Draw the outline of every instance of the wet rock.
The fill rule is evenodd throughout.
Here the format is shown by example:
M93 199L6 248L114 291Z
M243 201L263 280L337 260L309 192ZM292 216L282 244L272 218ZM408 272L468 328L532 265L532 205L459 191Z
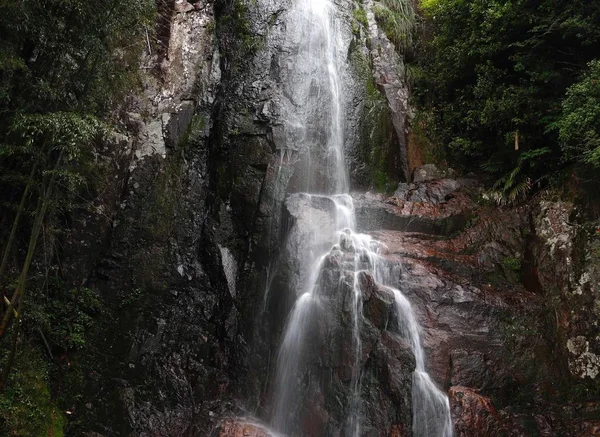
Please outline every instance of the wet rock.
M541 201L533 213L533 227L534 235L531 240L530 256L533 257L531 275L539 287L539 292L551 297L559 302L556 309L558 326L562 343L562 351L566 358L570 373L580 379L598 380L600 373L600 341L596 334L598 330L597 318L600 313L600 264L595 254L600 244L581 223L581 216L573 204L566 202Z
M194 10L194 6L186 0L179 0L175 2L174 8L175 12L180 13L185 13Z
M221 423L212 435L215 437L276 437L268 429L260 425L236 419L227 419Z
M364 435L388 435L412 436L411 429L412 418L411 399L412 373L415 367L414 358L407 343L390 333L384 332L379 338L366 364L362 380L362 397L364 401L365 416L360 428L364 431Z
M415 367L415 363L409 343L394 335L389 333L384 333L381 338L381 342L377 345L377 352L380 356L382 360L382 365L388 389L397 401L408 405L407 401L409 393L407 389L407 382L412 379L412 373Z
M569 353L569 368L572 374L582 378L588 377L594 380L600 373L600 356L592 352L590 347L590 343L585 336L579 336L567 339L567 349Z
M410 180L407 146L408 118L408 87L404 78L400 73L403 69L404 63L397 50L387 37L384 30L378 26L373 10L373 3L370 1L365 4L368 22L368 29L370 44L370 55L373 66L373 79L385 98L391 110L391 117L393 126L398 143L398 170L406 181Z
M576 437L600 436L600 421L597 421L593 422L587 422L583 424L581 428L576 435Z
M461 188L461 184L457 181L452 179L444 179L426 184L406 183L401 183L396 191L394 196L399 200L409 202L414 202L434 204L438 204L450 201L453 197L453 194Z
M435 166L435 164L426 164L417 168L413 171L413 175L412 182L416 183L435 180L440 179L447 177L448 172L442 171Z
M433 235L450 236L463 229L467 224L471 215L468 203L464 197L460 196L445 203L439 208L434 203L426 204L421 202L400 200L396 198L386 198L380 195L366 194L354 194L356 213L356 220L359 228L364 231L387 230L406 232L416 232Z
M455 434L457 437L470 436L499 436L508 435L507 431L498 413L492 404L491 399L480 395L474 390L470 388L462 386L452 386L449 391L449 395L453 420L455 428Z
M391 430L390 437L407 437L409 434L406 427L403 425L393 425Z
M538 276L541 286L549 292L553 290L564 294L568 293L573 285L574 279L577 247L575 246L577 237L581 229L574 221L575 210L573 204L562 202L551 202L545 201L540 203L539 210L535 212L534 224L535 234L539 238L538 243L534 249L534 255L538 261Z
M350 235L349 235L342 233L340 237L340 245L341 249L345 252L355 252L356 248L355 249L354 243Z
M489 387L493 372L488 366L486 357L483 352L470 350L458 349L450 351L450 358L452 362L452 377L453 381L459 381L468 382L476 389L480 390Z
M386 329L390 320L392 309L393 311L394 299L393 294L387 289L376 285L372 286L370 291L367 292L369 285L363 284L364 280L361 280L361 288L363 292L363 299L365 300L363 304L363 312L365 317L377 328L381 330Z
M304 133L302 123L283 123L290 111L308 111L305 94L294 95L283 84L302 77L294 62L294 42L284 32L294 24L289 1L242 1L248 10L246 36L234 32L237 21L224 19L216 27L212 1L176 2L165 59L148 59L148 66L160 61L162 78L149 78L145 91L124 121L130 132L108 145L101 159L110 164L107 188L91 216L79 217L65 247L66 275L74 284L88 278L114 316L104 333L98 365L102 373L90 385L98 397L93 426L110 435L199 435L219 418L240 413L225 401L231 397L261 406L268 403L268 382L285 320L308 267L294 260L307 259L308 241L321 242L323 251L340 244L324 261L319 284L322 293L313 315L317 320L307 353L307 371L301 376L296 397L309 400L301 411L298 428L315 437L343 435L353 369L353 277L343 272L354 255L351 239L324 241L331 232L336 204L328 197L289 193L327 185L326 159L312 159L297 146ZM476 222L470 211L477 208L468 192L478 188L472 181L449 179L431 166L415 171L415 184L402 184L394 196L356 195L358 228L372 233L387 246L382 252L395 269L391 278L412 303L423 329L423 340L432 376L441 387L454 386L450 391L458 436L496 436L504 426L496 417L523 419L542 435L594 435L599 430L595 412L577 415L547 406L563 398L557 387L573 385L562 375L570 373L592 395L598 377L600 298L600 270L597 260L598 243L585 236L571 204L546 200L531 208L478 210ZM409 346L391 330L393 298L385 288L376 287L370 274L359 276L364 297L360 363L365 435L411 436L411 375L415 365ZM408 91L399 72L402 61L368 11L374 79L391 107L399 160L392 163L408 181L405 146ZM224 421L216 436L267 436L270 431L249 421ZM346 105L347 128L356 133L361 115L354 105ZM328 110L325 100L305 118L309 125ZM310 146L323 146L324 131L311 133ZM355 93L352 77L341 78L343 92ZM310 164L320 168L314 181L304 180ZM307 221L319 222L317 234L303 232ZM249 54L238 45L252 40L258 49ZM238 2L220 2L223 18ZM341 2L343 19L351 15L352 2ZM509 282L506 270L517 260L518 271ZM345 54L352 40L349 31L340 47ZM492 400L507 407L494 415ZM565 434L559 422L577 423ZM354 146L357 135L348 135L348 149Z

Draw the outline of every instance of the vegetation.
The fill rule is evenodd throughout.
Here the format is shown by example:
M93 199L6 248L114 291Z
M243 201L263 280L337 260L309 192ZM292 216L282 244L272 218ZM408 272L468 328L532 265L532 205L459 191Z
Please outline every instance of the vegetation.
M384 31L391 42L399 49L406 52L413 44L413 38L415 27L417 22L416 13L413 0L381 0L374 3L373 10L376 19L378 23Z
M415 100L423 118L428 120L427 135L442 148L451 163L469 170L483 171L496 181L493 187L494 196L499 203L515 203L536 188L552 182L551 177L574 161L596 167L600 162L599 136L600 107L598 78L600 74L598 45L600 41L600 4L583 0L568 1L544 0L537 2L512 2L504 0L421 0L420 7L424 19L416 47L418 63L412 70L416 79Z
M3 189L0 195L0 411L0 434L18 436L61 435L65 417L57 411L56 402L61 388L49 385L48 372L53 371L65 357L86 347L86 337L96 313L100 310L93 291L64 283L60 269L48 267L60 264L60 251L52 245L64 223L68 223L74 210L87 205L94 190L99 167L95 162L95 153L109 130L113 116L139 82L140 55L149 45L149 29L154 20L154 0L111 0L104 2L86 2L82 0L7 0L0 2L0 181ZM43 273L39 267L40 251L46 259ZM10 371L18 367L18 375Z
M231 71L237 74L241 73L243 62L252 57L265 43L265 37L258 34L253 30L250 15L253 9L257 8L257 3L253 1L249 3L243 0L236 0L229 2L219 2L215 5L217 14L217 29L222 36L223 42L233 50L228 50L223 56L231 57L230 61L232 65ZM270 17L269 23L276 18L276 14ZM227 32L221 32L220 29L227 29ZM234 38L230 38L233 34Z
M562 111L556 124L559 134L559 140L567 159L582 162L600 168L600 60L594 60L589 63L580 80L567 89L566 97L562 103Z
M397 186L398 181L391 179L386 164L389 164L389 151L390 145L393 141L393 127L388 105L373 79L370 60L353 45L350 52L350 61L356 75L364 84L365 108L361 119L360 136L359 161L364 164L367 177L373 188L380 192L392 192Z
M358 8L354 10L353 11L353 16L356 21L365 28L368 27L368 21L367 16L365 10L361 7Z
M15 366L19 370L11 374L7 389L0 398L0 431L1 435L20 437L47 436L62 437L65 420L64 413L57 408L50 393L48 383L48 365L45 360L34 351L27 350L19 358Z

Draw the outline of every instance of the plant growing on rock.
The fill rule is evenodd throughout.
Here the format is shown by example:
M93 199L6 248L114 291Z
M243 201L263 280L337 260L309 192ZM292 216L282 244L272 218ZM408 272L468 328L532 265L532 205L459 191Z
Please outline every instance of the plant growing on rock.
M381 0L374 4L373 10L376 20L383 29L390 41L401 51L406 52L413 44L413 37L416 26L417 18L416 11L412 0Z

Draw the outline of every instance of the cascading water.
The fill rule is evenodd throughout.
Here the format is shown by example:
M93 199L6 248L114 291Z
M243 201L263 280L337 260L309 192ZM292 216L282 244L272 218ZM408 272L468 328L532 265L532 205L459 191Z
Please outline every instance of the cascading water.
M413 434L418 437L422 436L429 437L452 437L453 429L448 398L439 389L426 371L425 362L425 354L422 346L418 323L411 305L407 298L397 289L390 286L393 280L390 267L378 254L380 243L375 243L376 253L370 254L370 259L373 266L374 277L376 282L383 285L393 293L399 324L398 328L402 335L409 340L415 359L416 367L413 373L412 385Z
M448 399L437 387L426 372L424 352L415 315L408 300L400 291L391 287L393 266L389 266L379 253L382 244L367 235L357 234L353 206L344 159L344 144L342 115L344 102L340 84L340 75L344 54L340 49L340 24L334 13L334 5L328 0L298 0L290 14L294 21L289 37L296 46L295 62L297 66L285 85L287 93L295 104L287 115L287 123L297 149L307 152L307 169L302 187L314 194L300 193L295 195L298 209L305 208L308 212L297 226L303 229L302 248L297 256L299 274L296 301L287 320L277 360L277 368L274 386L272 424L277 431L291 435L298 434L295 416L301 406L300 379L312 332L322 313L322 291L319 285L320 274L329 257L342 254L340 282L347 281L352 285L351 310L352 348L352 361L349 394L344 411L348 412L344 425L344 435L360 437L362 408L361 391L362 342L361 338L363 293L360 278L362 274L372 275L378 286L386 288L394 297L399 323L398 332L409 341L416 363L413 379L412 399L413 407L413 432L416 437L449 437L453 434ZM324 162L324 176L313 164ZM328 204L329 208L311 209L313 204Z

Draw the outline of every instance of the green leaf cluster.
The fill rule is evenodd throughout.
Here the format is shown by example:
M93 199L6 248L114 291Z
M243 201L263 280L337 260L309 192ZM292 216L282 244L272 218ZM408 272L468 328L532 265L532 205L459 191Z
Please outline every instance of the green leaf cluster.
M588 66L581 79L568 89L562 105L562 112L555 126L558 130L560 142L566 158L586 163L596 167L600 167L600 60L593 60Z
M400 50L404 52L408 51L413 45L413 36L416 28L417 20L416 11L412 0L381 0L374 3L373 8L373 12L378 23L384 31L389 40Z
M525 1L491 0L421 0L420 7L424 20L417 46L418 71L416 76L415 98L418 108L431 120L428 135L444 148L451 163L470 171L482 169L499 182L495 185L505 201L514 201L545 180L545 176L563 166L566 158L594 163L597 141L598 99L594 79L598 74L597 64L591 61L600 58L600 3L582 0L566 1L556 0Z
M88 2L81 0L3 0L0 4L0 95L4 97L0 102L0 112L25 111L31 113L74 109L97 114L112 108L133 87L139 64L139 52L146 40L140 36L152 24L154 5L151 0L109 0L101 2Z

